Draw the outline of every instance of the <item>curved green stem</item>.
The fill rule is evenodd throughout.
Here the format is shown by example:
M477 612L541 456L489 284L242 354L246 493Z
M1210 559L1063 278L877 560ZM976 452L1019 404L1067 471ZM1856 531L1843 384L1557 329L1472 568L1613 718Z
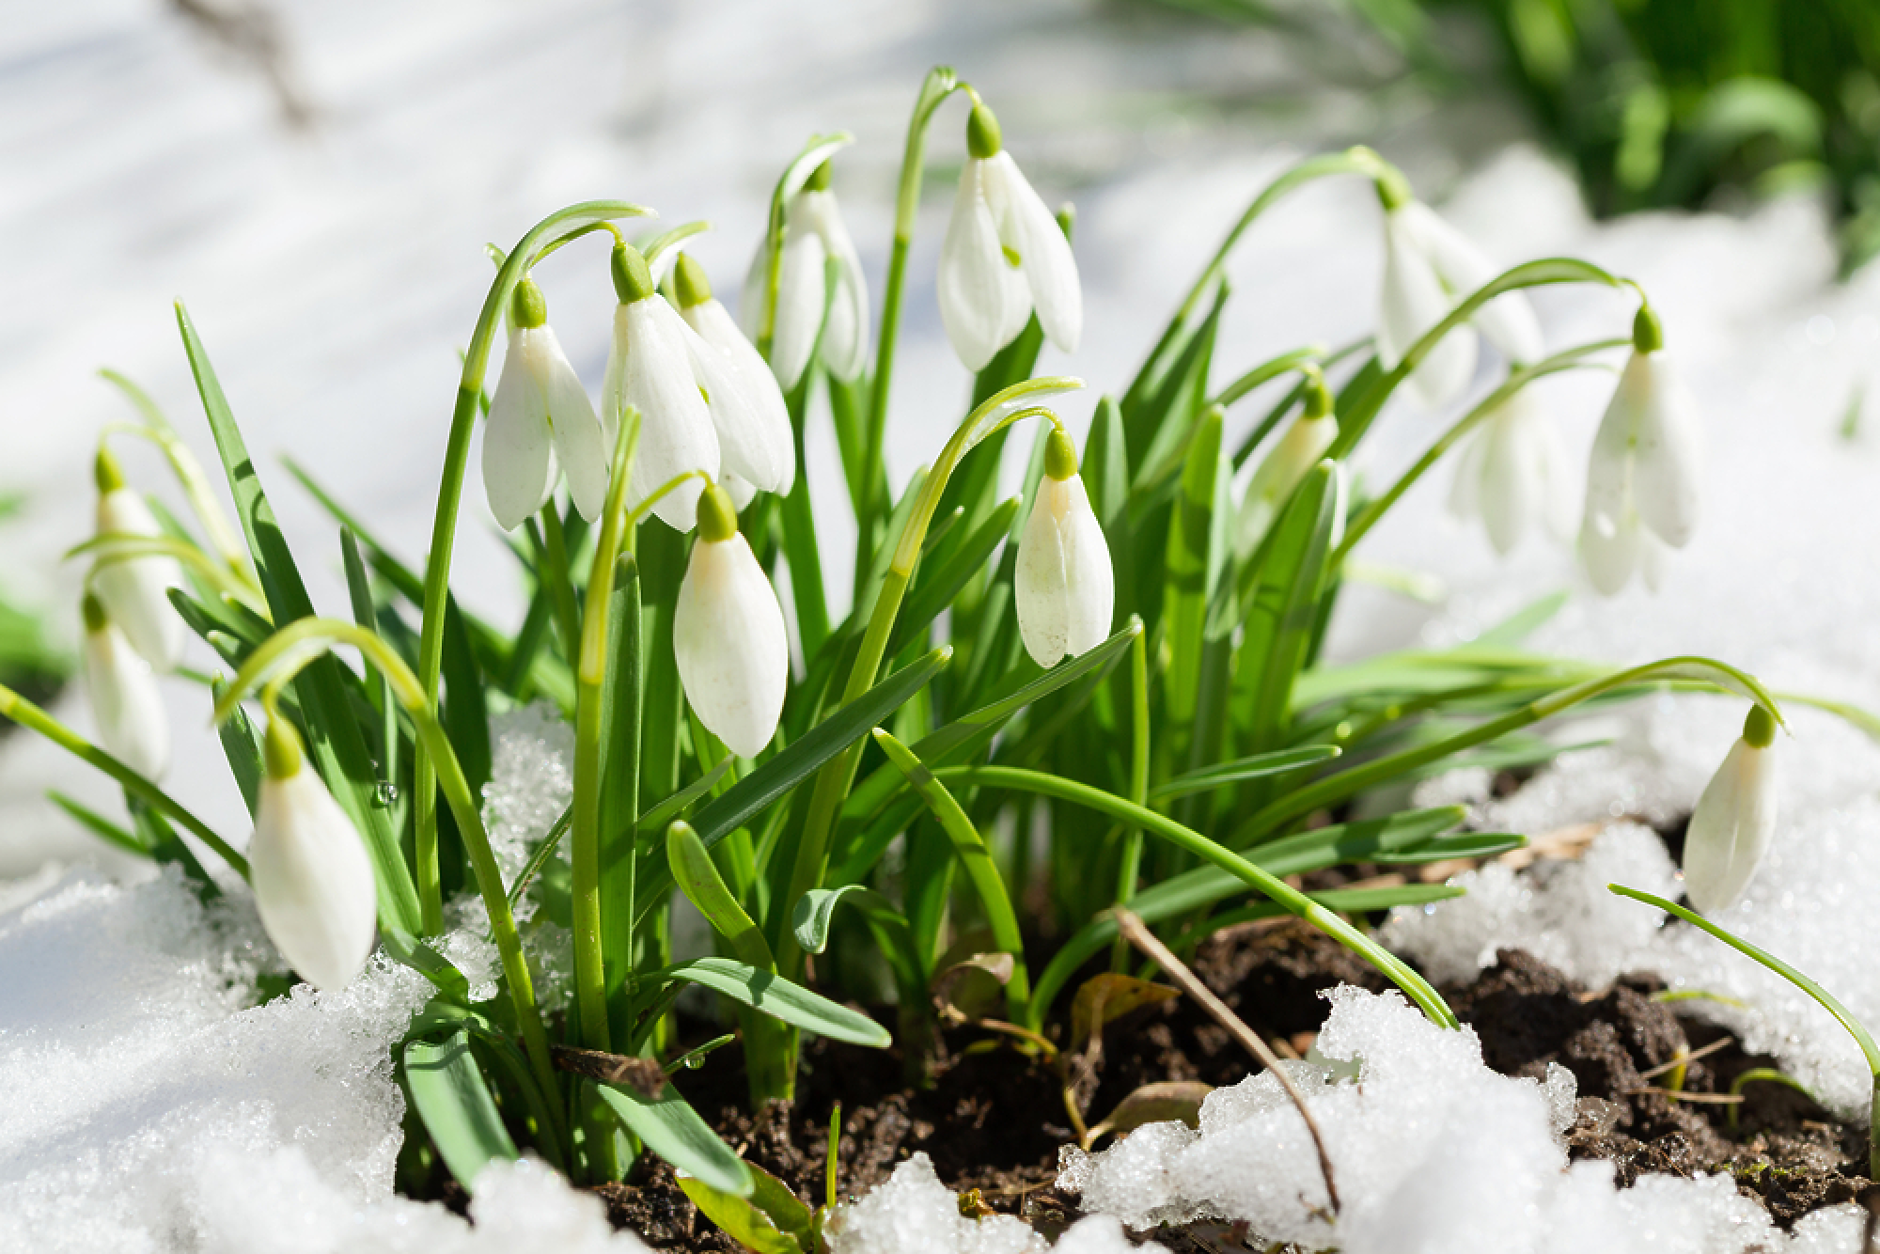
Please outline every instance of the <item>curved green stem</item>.
M260 587L252 563L245 547L220 506L202 466L153 400L141 387L124 375L112 369L100 370L100 376L120 389L145 418L145 426L126 425L120 429L156 443L163 452L186 495L211 544L231 569L252 587Z
M625 503L634 452L641 429L639 412L630 406L622 417L622 437L618 442L605 510L589 576L588 591L576 664L576 702L571 847L574 981L582 1035L590 1049L612 1050L606 995L601 889L601 793L604 686L608 659L608 633L617 561L630 526ZM632 902L616 903L616 908L631 911Z
M1606 692L1631 685L1659 681L1693 680L1726 689L1766 707L1780 724L1783 720L1775 697L1752 676L1728 664L1700 656L1679 656L1608 673L1565 687L1502 716L1443 739L1371 761L1324 778L1277 799L1253 815L1236 833L1236 844L1242 845L1263 839L1284 822L1393 779L1406 772L1539 721Z
M1131 662L1132 730L1130 789L1130 802L1146 807L1149 789L1151 760L1151 726L1149 700L1146 633L1138 632L1132 644ZM1125 825L1115 904L1127 907L1134 897L1139 876L1143 834L1140 824ZM1113 951L1112 970L1122 972L1129 953L1127 941L1119 933Z
M1862 1052L1873 1078L1873 1119L1870 1126L1870 1175L1880 1175L1880 1047L1861 1022L1835 998L1806 975L1770 953L1738 937L1692 911L1652 894L1617 884L1608 884L1612 893L1650 905L1669 913L1696 927L1786 979L1814 1000L1848 1031Z
M264 619L269 619L269 608L256 589L228 566L205 553L193 543L169 535L151 536L123 533L104 533L71 548L64 555L65 559L91 555L97 557L87 581L105 567L152 556L169 557L187 564L218 590Z
M199 819L151 781L67 727L38 706L5 685L0 685L0 716L38 734L108 775L201 840L245 880L249 878L249 867L246 859Z
M873 499L882 475L886 415L904 291L906 268L916 220L924 171L924 148L926 132L936 111L954 92L966 87L950 67L940 66L930 71L922 86L910 120L898 185L894 232L887 274L869 408L865 418L863 459L859 481L867 508L858 512L864 536L872 526L874 515L885 503Z
M1040 416L1059 423L1051 410L1021 403L1049 394L1083 387L1081 380L1065 377L1048 377L1021 382L987 399L960 424L925 479L897 544L838 704L851 703L873 686L884 659L894 623L948 478L963 456L978 442L1025 417ZM820 883L826 870L828 844L843 798L852 783L861 752L859 741L821 768L815 783L784 904L787 908ZM802 953L787 931L780 939L779 971L793 976Z
M533 226L504 258L487 293L465 353L448 439L424 584L418 678L427 708L434 712L442 665L444 620L454 542L473 429L479 409L493 339L502 326L502 315L516 285L538 257L538 246L558 229L573 223L573 231L602 221L648 214L644 207L620 201L589 201L559 209ZM436 773L429 753L420 745L414 756L414 820L419 841L435 840L435 803Z
M1609 339L1575 347L1537 364L1512 370L1503 384L1453 425L1384 493L1367 504L1347 528L1343 539L1334 551L1328 564L1335 568L1343 561L1357 542L1446 452L1529 383L1548 375L1583 366L1583 358L1592 354L1629 345L1630 339Z
M1562 283L1589 282L1611 287L1638 287L1633 281L1614 275L1588 262L1567 258L1552 258L1528 262L1511 268L1459 302L1450 312L1407 350L1402 360L1337 417L1341 430L1325 456L1344 460L1366 432L1390 394L1408 378L1444 337L1475 315L1482 306L1499 295L1524 288Z
M1173 819L1089 785L1022 768L995 766L942 767L934 772L936 778L979 787L1019 790L1083 805L1154 834L1233 875L1364 958L1397 984L1433 1021L1444 1027L1457 1028L1457 1020L1435 989L1405 963L1342 918L1247 859Z
M316 617L300 619L279 631L258 647L218 699L213 717L218 724L225 720L244 696L259 689L270 696L289 683L302 668L338 644L356 647L379 671L410 716L420 744L437 768L436 780L457 822L490 923L492 940L498 948L510 996L537 1079L545 1093L557 1092L547 1039L516 925L478 804L422 684L398 653L374 632L350 623Z
M1330 351L1326 345L1314 343L1287 352L1255 366L1224 387L1207 405L1226 408L1263 384L1284 374L1295 371L1306 373L1303 369L1307 364L1320 364Z

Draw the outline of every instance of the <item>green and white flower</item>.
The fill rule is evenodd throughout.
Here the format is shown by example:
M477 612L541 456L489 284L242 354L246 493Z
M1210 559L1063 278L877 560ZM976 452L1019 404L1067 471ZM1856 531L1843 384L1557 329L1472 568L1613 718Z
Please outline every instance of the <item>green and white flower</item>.
M1047 445L1045 472L1021 537L1015 570L1014 600L1021 639L1029 655L1042 667L1050 668L1064 657L1080 655L1105 640L1110 634L1114 608L1114 572L1109 546L1078 470L1075 448L1062 430L1053 430Z
M82 605L85 628L83 667L86 689L101 745L113 756L147 779L160 780L167 771L171 750L169 724L157 681L149 663L132 647L127 636L110 617L99 596L87 594Z
M491 403L483 441L482 462L487 499L499 526L512 531L549 501L559 479L565 475L574 505L585 519L597 518L607 497L608 462L600 425L588 395L550 327L546 326L546 305L539 287L526 276L513 291L507 353Z
M789 647L781 608L775 593L744 536L738 531L736 511L724 487L714 486L704 491L698 506L699 532L679 593L673 622L675 659L687 699L704 726L741 757L755 757L773 738L780 718L790 672Z

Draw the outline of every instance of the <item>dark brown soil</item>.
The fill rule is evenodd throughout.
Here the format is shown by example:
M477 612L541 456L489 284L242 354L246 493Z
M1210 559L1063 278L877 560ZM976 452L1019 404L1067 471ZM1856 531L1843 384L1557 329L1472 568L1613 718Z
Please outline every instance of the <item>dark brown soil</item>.
M1451 1004L1480 1037L1487 1065L1510 1075L1542 1077L1550 1061L1569 1067L1578 1081L1581 1115L1569 1138L1573 1158L1610 1158L1626 1185L1643 1172L1727 1172L1785 1228L1813 1208L1880 1194L1864 1175L1865 1133L1839 1124L1806 1097L1779 1084L1751 1083L1730 1127L1727 1106L1689 1099L1727 1092L1736 1075L1772 1060L1746 1055L1716 1029L1676 1015L1651 977L1627 977L1608 990L1590 993L1524 951L1503 951L1497 964L1467 986L1444 990ZM1020 1215L1050 1235L1076 1216L1076 1203L1053 1189L1059 1147L1074 1140L1057 1071L982 1028L948 1030L933 1085L924 1091L906 1086L899 1054L808 1041L797 1102L750 1117L736 1046L721 1049L683 1083L690 1099L731 1143L813 1205L824 1200L827 1133L832 1103L843 1102L837 1192L846 1199L867 1191L916 1150L929 1154L942 1181L994 1210ZM1380 989L1378 974L1311 926L1287 919L1234 928L1206 941L1194 956L1194 967L1221 997L1282 1053L1307 1049L1326 1012L1320 992L1343 982ZM1109 1027L1096 1076L1077 1087L1087 1119L1094 1123L1141 1083L1173 1079L1232 1085L1255 1065L1185 998L1139 1010ZM601 1189L615 1223L634 1227L658 1250L737 1250L680 1192L668 1167L649 1159L624 1183ZM1691 1055L1677 1096L1664 1070L1682 1051Z

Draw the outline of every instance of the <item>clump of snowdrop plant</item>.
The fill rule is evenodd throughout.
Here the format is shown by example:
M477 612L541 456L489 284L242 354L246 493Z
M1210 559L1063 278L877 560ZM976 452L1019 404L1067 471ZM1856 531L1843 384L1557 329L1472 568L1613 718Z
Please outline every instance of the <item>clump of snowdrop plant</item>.
M475 1185L484 1164L529 1149L579 1181L618 1180L641 1154L669 1158L702 1210L735 1232L810 1233L820 1220L719 1140L686 1100L686 1068L703 1056L672 1013L682 988L705 989L737 1025L752 1103L793 1096L803 1031L873 1049L899 1041L912 1078L924 1076L939 1023L991 1022L985 1044L1057 1060L1072 988L1119 962L1115 906L1191 943L1255 907L1295 913L1372 963L1437 1024L1456 1023L1437 991L1363 926L1367 912L1457 895L1459 887L1413 883L1306 893L1287 878L1350 861L1432 862L1515 847L1521 835L1457 831L1461 809L1394 810L1420 773L1586 703L1680 686L1746 697L1758 710L1693 818L1687 884L1702 909L1728 903L1774 832L1768 741L1779 707L1757 679L1721 661L1683 656L1620 669L1523 652L1520 641L1559 601L1532 607L1495 632L1496 647L1377 658L1333 671L1318 656L1353 551L1414 483L1461 445L1456 494L1505 552L1546 513L1558 483L1552 431L1524 389L1633 349L1594 449L1581 543L1596 586L1609 590L1696 524L1695 413L1664 367L1658 321L1642 297L1633 333L1546 352L1523 288L1550 282L1638 289L1588 262L1553 257L1499 272L1412 195L1400 172L1365 148L1311 157L1259 190L1118 396L1099 399L1079 445L1058 406L1082 381L1034 374L1043 340L1074 353L1084 317L1068 213L1054 218L1012 159L991 108L949 69L934 70L914 106L878 304L833 199L831 162L847 135L814 136L780 176L736 323L683 243L702 223L644 231L642 205L599 199L552 211L504 253L466 344L427 558L413 566L296 469L334 519L349 604L314 606L204 346L180 305L177 320L237 511L238 535L155 401L119 378L141 417L112 431L153 441L174 468L194 521L157 515L101 455L100 533L73 551L93 563L83 612L95 741L3 688L0 712L91 762L123 789L131 825L111 838L256 906L283 959L318 988L345 986L377 943L435 988L395 1054L421 1130L407 1165ZM1324 177L1367 182L1386 208L1382 314L1374 337L1335 351L1303 345L1251 362L1217 336L1228 253L1273 202ZM883 465L891 378L932 122L959 95L967 103L960 181L934 285L969 403L920 468ZM478 802L490 774L490 715L542 702L573 725L573 802L512 874L495 859ZM246 855L163 790L165 701L200 703L204 683L256 824ZM532 268L548 253L595 244L586 276L617 294L611 350L596 399L559 349ZM1434 404L1473 385L1477 329L1500 346L1504 366L1397 481L1354 494L1349 466L1406 386ZM526 608L497 622L458 605L449 584L463 503L477 441L489 514L514 540ZM817 404L833 416L857 538L853 610L831 620L816 506L797 461ZM451 898L462 897L500 956L499 994L482 1001L439 946ZM963 1009L940 957L963 935L985 936L997 1004ZM572 985L550 1003L534 985L542 919L573 937ZM682 898L711 925L710 953L675 952L671 914ZM1001 495L1000 459L1031 436L1018 493ZM1065 1081L1065 1109L1087 1143L1104 1125ZM1042 863L1011 847L1034 816L1050 831ZM1237 406L1258 391L1269 406L1248 429ZM1037 932L1020 929L1018 901L1043 903ZM489 396L490 353L505 334L508 350Z

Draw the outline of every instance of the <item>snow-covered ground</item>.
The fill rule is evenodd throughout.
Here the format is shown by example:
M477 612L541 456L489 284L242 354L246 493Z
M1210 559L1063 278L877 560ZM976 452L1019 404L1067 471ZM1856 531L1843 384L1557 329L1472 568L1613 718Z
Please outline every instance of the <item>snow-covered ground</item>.
M812 130L847 126L861 138L837 185L872 273L878 277L899 132L920 73L952 60L999 106L1009 142L1049 198L1076 198L1090 328L1078 356L1045 363L1117 387L1240 204L1289 159L1274 124L1172 99L1221 99L1249 64L1266 83L1304 90L1273 42L1199 27L1080 22L1085 5L840 3L785 10L753 0L707 5L313 3L286 10L302 81L323 122L308 138L284 136L259 85L215 66L165 9L129 0L87 0L11 13L0 52L1 203L18 294L0 312L0 486L34 492L35 513L0 545L6 585L69 603L76 577L55 558L87 531L89 449L118 402L90 373L108 362L145 381L194 440L202 430L165 302L188 299L320 599L338 605L331 531L272 460L290 450L411 557L422 551L460 346L489 273L479 251L566 200L617 194L719 226L697 249L727 290L742 271L774 171ZM24 877L0 892L0 1240L7 1248L303 1250L499 1248L519 1214L553 1213L572 1249L607 1240L599 1213L526 1166L478 1198L478 1230L390 1193L400 1114L385 1045L423 992L398 970L378 969L348 991L244 1009L238 989L270 953L239 900L205 912L173 883L40 864L101 853L39 799L48 785L106 799L97 781L46 746L17 735L0 745L0 877ZM1833 288L1831 239L1815 206L1792 200L1746 218L1657 216L1592 227L1563 175L1517 147L1468 176L1445 211L1503 261L1573 252L1639 279L1652 294L1707 420L1706 518L1659 593L1593 599L1565 550L1533 540L1506 562L1443 512L1447 473L1411 493L1363 556L1437 575L1451 595L1434 610L1371 589L1347 598L1334 637L1338 654L1466 638L1533 596L1566 585L1578 595L1537 644L1619 663L1699 651L1749 667L1773 684L1880 707L1875 446L1836 432L1880 354L1880 274ZM1846 1108L1864 1084L1857 1051L1831 1022L1722 946L1662 938L1645 908L1605 897L1605 877L1662 889L1672 871L1633 830L1615 824L1583 866L1541 878L1483 871L1474 897L1395 924L1397 940L1446 975L1513 939L1591 981L1638 965L1750 1004L1731 1025ZM1782 753L1784 823L1763 875L1724 922L1814 974L1869 1020L1880 1020L1880 980L1848 927L1879 912L1880 751L1829 717L1796 710ZM1243 245L1218 360L1222 375L1308 338L1342 343L1372 324L1379 260L1376 199L1362 185L1328 183L1287 201ZM1531 834L1600 816L1670 816L1688 806L1741 723L1741 702L1687 696L1650 702L1610 724L1614 747L1571 756L1483 818ZM1452 1103L1500 1102L1508 1114L1467 1151L1541 1176L1556 1169L1541 1091L1494 1085L1457 1043L1396 1171L1353 1172L1354 1212L1384 1225L1443 1178ZM1555 1212L1673 1226L1699 1249L1740 1249L1754 1230L1717 1186L1664 1184L1627 1202L1583 1169L1498 1220L1493 1249L1548 1249L1540 1217ZM967 386L941 335L930 288L942 186L915 252L889 459L898 478L929 454ZM573 250L543 269L556 327L584 373L599 375L610 296L597 260ZM1420 1038L1383 1003L1346 1000L1349 1034L1385 1077L1349 1106L1354 1138L1383 1117ZM224 831L240 834L239 801L202 726L207 710L178 700L176 793ZM514 612L512 580L472 484L458 564L465 599L495 616ZM1613 294L1562 289L1537 296L1551 346L1622 333L1631 309ZM1386 133L1425 188L1446 188L1466 154L1424 115ZM1576 459L1589 443L1611 376L1584 372L1543 385ZM1438 418L1404 407L1385 416L1367 470L1386 475L1435 435ZM1354 95L1316 93L1305 140L1378 136ZM1210 1137L1273 1115L1252 1089L1218 1098ZM1459 1196L1429 1192L1428 1248L1478 1248L1442 1225ZM1853 1248L1845 1214L1813 1225L1806 1249ZM1228 1206L1167 1169L1184 1205ZM882 1250L860 1210L843 1249ZM1081 1230L1090 1250L1113 1248L1112 1228ZM956 151L955 123L941 122L932 150ZM934 1204L919 1178L908 1180L908 1207ZM532 799L498 798L526 825Z

